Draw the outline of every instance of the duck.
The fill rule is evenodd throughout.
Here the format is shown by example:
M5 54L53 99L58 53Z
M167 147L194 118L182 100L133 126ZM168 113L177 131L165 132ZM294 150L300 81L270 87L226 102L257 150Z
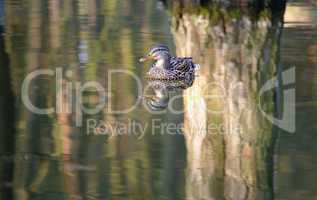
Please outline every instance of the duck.
M139 59L140 62L143 62L151 60L154 61L150 69L147 73L146 78L151 81L155 80L164 81L180 81L189 87L193 84L195 77L195 73L197 66L193 61L192 57L176 57L172 56L169 49L167 45L161 44L157 44L151 48L147 55Z

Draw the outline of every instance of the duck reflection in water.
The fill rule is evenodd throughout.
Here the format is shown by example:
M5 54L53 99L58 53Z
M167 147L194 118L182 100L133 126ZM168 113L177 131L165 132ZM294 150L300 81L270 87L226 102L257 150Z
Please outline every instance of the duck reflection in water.
M172 81L154 80L150 80L148 83L150 87L151 88L152 88L154 92L154 96L148 96L145 98L148 108L153 111L161 111L167 108L169 104L170 94L170 93L183 90L191 86L185 81Z

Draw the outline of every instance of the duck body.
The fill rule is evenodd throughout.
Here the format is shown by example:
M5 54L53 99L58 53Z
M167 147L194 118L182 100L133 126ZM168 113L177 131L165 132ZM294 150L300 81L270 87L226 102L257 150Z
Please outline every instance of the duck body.
M172 57L169 50L167 46L159 44L153 47L150 51L146 57L140 59L141 63L146 60L151 59L155 61L152 65L146 76L146 78L150 80L171 81L181 81L186 85L191 86L195 78L196 64L194 64L193 59L189 57Z
M159 65L161 63L154 63L148 72L146 78L150 80L171 81L181 81L186 83L186 85L192 85L193 82L195 77L195 69L196 65L193 63L192 58L187 58L171 57L168 68L165 68Z

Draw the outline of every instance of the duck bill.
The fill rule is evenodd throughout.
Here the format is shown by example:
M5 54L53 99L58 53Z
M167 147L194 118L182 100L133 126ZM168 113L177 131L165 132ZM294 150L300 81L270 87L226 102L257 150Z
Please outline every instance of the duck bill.
M140 57L139 62L144 62L152 59L152 57L148 56L146 56L141 58Z

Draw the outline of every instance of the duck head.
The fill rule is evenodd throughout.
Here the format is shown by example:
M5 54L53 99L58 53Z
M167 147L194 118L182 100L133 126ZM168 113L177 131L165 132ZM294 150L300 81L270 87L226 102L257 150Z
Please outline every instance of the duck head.
M150 60L156 61L155 62L155 67L159 67L163 68L168 69L170 64L170 58L171 58L169 49L166 45L158 44L160 45L156 45L150 49L149 53L145 56L139 59L140 62L144 62Z

